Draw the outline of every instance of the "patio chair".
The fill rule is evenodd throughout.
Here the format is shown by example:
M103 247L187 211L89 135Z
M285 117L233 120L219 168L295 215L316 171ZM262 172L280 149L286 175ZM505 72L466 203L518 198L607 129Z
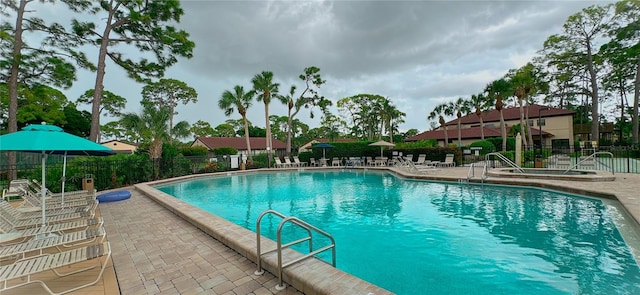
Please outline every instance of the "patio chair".
M332 167L339 166L337 167L341 166L341 162L339 158L337 157L333 157L332 160Z
M581 156L578 160L580 169L595 169L596 163L595 164L595 160L593 157Z
M24 259L11 264L5 265L0 267L0 292L5 291L35 283L40 283L49 294L62 294L72 292L97 283L101 278L111 257L111 251L109 241L101 244L88 246L53 254L45 254ZM32 275L38 274L47 271L53 271L57 276L61 277L84 272L100 266L96 279L88 283L57 292L54 292L45 281L38 279L32 279ZM73 265L80 264L88 261L96 261L95 265L84 267L80 269L66 273L61 273L59 270Z
M454 156L453 154L447 154L445 158L444 162L438 164L439 167L455 167Z
M59 234L70 231L84 230L93 227L102 226L104 222L102 218L81 219L63 223L52 224L38 227L34 227L20 230L15 228L3 219L0 217L0 244L7 244L25 241L39 235Z
M275 168L283 168L284 166L284 165L281 161L279 157L275 156L277 157L274 157L275 164L274 165Z
M106 237L106 233L103 227L99 227L80 231L69 232L62 235L56 235L40 239L33 239L20 243L0 246L0 261L6 261L12 259L23 259L29 256L45 254L46 249L49 253L54 248L60 252L64 251L64 248L75 247L81 245L94 243L98 240L101 244Z
M96 190L78 190L74 191L65 191L64 193L65 199L65 203L67 200L78 199L84 199L92 197L95 198L96 196ZM42 186L39 181L34 179L26 184L28 188L30 188L34 193L39 194L41 193ZM63 193L54 193L47 189L46 189L45 193L47 198L51 200L55 200L59 201Z
M0 218L2 218L10 224L16 229L21 229L35 227L42 224L42 216L26 216L21 212L15 209L10 205L0 207ZM89 210L91 211L50 215L45 213L45 224L51 224L71 221L78 219L94 218L94 210ZM3 200L2 203L6 203Z
M28 208L13 207L10 203L5 200L0 200L0 209L5 209L10 214L17 217L19 219L28 219L41 216L41 207L26 207ZM89 207L76 207L60 209L56 209L46 208L46 215L56 215L73 213L86 212L98 206L96 202L95 206ZM27 209L29 210L22 210Z
M439 171L435 166L431 166L415 165L414 162L408 159L404 159L403 157L399 157L395 159L395 166L406 170L409 172L421 174Z
M414 162L412 162L416 165L424 165L424 164L426 160L426 154L419 154L418 159Z
M314 159L316 158L310 158L309 161L309 166L317 166L315 167L319 166L319 163Z
M377 163L373 160L374 159L370 157L366 157L367 162L367 166L375 166L376 164Z
M408 154L404 156L403 159L411 161L413 161L413 154Z
M299 167L307 166L308 163L304 162L301 162L298 156L293 156L294 164L295 164Z
M388 159L385 157L376 157L375 160L375 166L386 166L387 164Z
M293 163L292 163L289 157L287 156L284 157L284 163L285 161L284 165L288 167L295 167L298 165Z
M555 166L555 168L560 169L567 169L571 167L572 163L571 162L571 158L568 156L564 155L560 155L556 157Z
M65 200L64 206L59 199L45 199L46 207L52 209L56 209L78 207L83 207L92 206L97 200L92 196L86 196L83 198L79 198L71 200ZM41 208L42 204L41 196L37 195L32 192L28 190L21 189L20 195L23 199L23 201L18 207L22 208L27 207L32 207Z

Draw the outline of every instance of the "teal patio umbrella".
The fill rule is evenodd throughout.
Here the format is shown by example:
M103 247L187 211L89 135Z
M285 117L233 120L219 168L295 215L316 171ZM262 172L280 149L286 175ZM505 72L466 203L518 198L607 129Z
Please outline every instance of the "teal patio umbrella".
M311 147L313 148L322 148L323 152L323 158L326 158L325 153L326 148L332 148L336 147L332 145L327 143L320 143Z
M46 224L45 216L46 204L46 181L45 168L47 155L53 154L64 155L64 160L62 184L62 202L64 202L64 188L66 169L66 155L104 156L115 154L112 149L74 135L64 132L62 128L52 125L41 124L43 125L29 125L16 132L7 134L0 136L0 151L16 151L38 153L42 155L41 159L42 167L42 188L41 192L42 204L42 225Z

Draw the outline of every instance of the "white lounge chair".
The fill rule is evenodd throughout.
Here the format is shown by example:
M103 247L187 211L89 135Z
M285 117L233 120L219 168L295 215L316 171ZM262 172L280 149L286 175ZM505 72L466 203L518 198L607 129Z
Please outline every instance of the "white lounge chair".
M38 283L42 285L47 292L51 294L63 294L78 290L85 287L93 285L99 281L106 267L111 256L111 251L109 243L106 243L84 247L53 254L45 254L24 259L8 265L0 266L0 292L17 288L34 283ZM90 270L99 266L100 267L96 280L66 290L54 292L46 282L38 279L32 279L32 275L48 271L52 271L58 276L66 276ZM88 261L96 261L96 265L91 266L67 273L61 273L59 270L75 264Z
M375 166L375 162L372 157L366 157L366 164L369 166Z
M84 196L86 197L69 200L65 200L64 205L58 199L45 199L46 204L46 208L55 209L67 208L76 207L83 207L92 206L97 200L92 196ZM23 202L17 207L33 207L40 208L42 205L42 199L40 195L37 195L27 190L21 189L21 195Z
M454 156L453 154L447 154L445 158L444 162L439 163L439 167L455 167Z
M90 191L86 190L78 190L74 191L64 191L65 201L75 199L85 199L89 197L96 198L96 191L94 190ZM21 186L29 190L35 194L40 196L41 192L42 186L39 181L34 179L35 180L30 181L22 182ZM61 201L62 193L54 193L46 189L45 191L45 195L48 200L57 201Z
M23 213L17 210L4 201L0 201L4 205L0 205L0 217L9 223L16 229L21 229L39 226L42 224L42 216L35 216L29 213ZM45 214L45 224L52 224L71 221L74 220L92 218L95 216L94 212L95 208L91 210L78 212L59 214Z
M307 165L307 163L305 162L301 162L298 156L293 156L294 164L295 164L299 167L302 167Z
M289 157L285 156L284 159L284 165L287 167L293 167L297 166L296 164L292 163Z
M426 154L419 154L417 161L413 162L416 165L424 165L424 164L426 160Z
M341 166L341 162L339 158L337 157L333 157L332 160L332 167L339 166L337 167Z
M87 229L91 227L102 226L104 222L102 218L81 219L63 223L52 224L48 225L23 229L17 229L0 217L0 244L7 244L25 241L39 235L45 235L53 233L60 234L69 231L74 231Z
M284 166L284 165L281 161L279 157L275 156L277 157L274 157L275 164L274 165L275 168L283 168Z
M0 261L6 261L10 259L21 259L35 255L43 255L46 250L55 248L60 252L64 251L64 248L80 246L79 245L95 243L96 241L103 242L107 234L102 226L97 228L94 228L66 233L62 235L53 235L45 238L37 239L32 239L25 242L0 246Z
M399 157L396 160L396 166L405 169L410 172L415 173L428 173L438 171L440 170L434 166L415 165L413 161Z

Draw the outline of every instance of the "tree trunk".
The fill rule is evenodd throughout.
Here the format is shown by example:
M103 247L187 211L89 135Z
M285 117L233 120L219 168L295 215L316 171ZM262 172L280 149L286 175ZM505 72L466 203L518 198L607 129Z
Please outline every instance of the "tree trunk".
M527 135L527 139L530 144L531 148L533 149L534 142L532 138L531 127L528 123L530 118L529 114L530 112L530 103L527 103L525 114L526 129Z
M592 139L590 140L598 142L599 140L599 104L598 93L597 78L593 63L593 56L592 56L590 39L586 39L587 51L587 67L590 77L591 90L592 116L592 131L591 133Z
M291 111L293 106L291 102L290 102L288 106L288 117L287 126L288 128L287 133L286 152L286 156L290 158L292 148L291 147L292 138L291 140L292 132L292 118Z
M8 133L18 132L17 123L18 97L18 83L19 69L21 61L21 49L23 44L22 39L23 28L22 28L24 13L27 2L26 0L20 0L16 18L14 43L12 55L13 59L8 84L9 97L8 124ZM8 152L8 180L10 181L17 178L16 161L16 152Z
M520 97L518 98L520 117L520 129L523 146L527 147L527 139L525 131L525 127L523 102L522 97Z
M440 115L439 123L440 123L444 130L444 136L445 138L444 147L447 147L448 145L448 136L447 127L445 123L446 123L443 117L441 116Z
M100 114L101 100L103 93L104 87L103 83L105 74L107 49L109 44L109 36L112 28L111 26L113 18L114 10L110 8L108 19L103 33L99 52L96 77L94 88L94 92L92 104L92 109L91 124L89 140L97 142L99 136L100 126Z
M154 166L154 179L158 179L159 175L159 169L160 167L159 162L161 158L162 148L162 142L161 140L156 138L152 142L149 148L149 155L151 159Z
M633 142L634 146L638 144L639 131L638 120L639 111L640 91L640 59L638 59L637 63L635 80L634 85L634 100L633 109L632 124Z
M271 139L271 132L269 118L269 105L266 99L263 99L263 100L265 107L265 111L266 131L266 135L265 142L267 150L267 155L270 162L272 158L271 155L271 150L273 149Z
M250 165L252 164L253 160L251 148L250 144L249 131L248 126L248 122L246 118L246 113L242 113L244 114L241 114L243 119L244 125L245 136L247 148L247 153L248 159L247 164Z
M388 123L389 129L389 134L390 142L393 143L394 143L393 138L393 128L394 130L393 125L391 119Z
M484 126L483 117L484 116L480 115L479 116L481 131L481 140L484 140L485 139L484 132Z
M458 147L461 147L462 146L461 139L461 128L460 117L458 117L457 130L458 128L457 132L458 138Z
M501 134L502 138L502 151L506 151L507 149L507 135L506 128L504 120L504 118L502 110L499 111L500 117Z

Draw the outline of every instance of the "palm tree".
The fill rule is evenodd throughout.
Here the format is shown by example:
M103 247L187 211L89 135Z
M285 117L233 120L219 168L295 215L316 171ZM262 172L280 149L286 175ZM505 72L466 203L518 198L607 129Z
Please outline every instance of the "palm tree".
M247 118L247 110L251 107L255 92L252 90L245 93L243 86L237 85L234 88L233 92L227 90L223 92L218 104L219 108L225 111L225 116L230 116L233 112L235 108L240 115L241 115L243 123L246 142L248 159L246 164L251 165L253 161L249 135L249 126Z
M141 114L131 113L127 113L123 114L120 120L122 126L127 129L132 130L141 136L143 142L149 142L149 156L154 164L155 178L157 178L159 169L157 165L159 164L158 160L162 155L162 146L164 141L169 141L171 132L178 132L172 134L178 134L183 137L189 133L188 128L189 124L185 121L178 122L172 131L170 130L169 121L171 110L167 107L160 107L149 104L143 104L143 108Z
M393 136L394 132L398 130L398 124L403 123L406 114L397 109L395 105L392 104L388 98L384 98L382 102L380 113L381 117L381 121L385 129L388 133L389 138L391 143L393 143ZM380 133L380 139L382 134L382 129Z
M480 122L481 140L484 140L484 127L483 116L484 110L487 106L487 99L482 93L478 93L480 94L472 95L469 101L471 107L475 108L475 113L477 117L478 117Z
M453 115L453 111L452 110L447 103L443 103L441 104L436 106L433 111L429 114L428 118L429 120L433 120L437 115L439 118L439 122L441 126L444 130L445 141L444 146L448 146L448 134L447 127L445 124L446 122L443 116L444 115L448 116L452 116Z
M500 118L500 124L502 140L502 151L506 151L507 147L507 133L502 110L504 106L503 99L503 95L508 92L510 86L508 82L504 79L500 79L494 81L488 85L485 89L489 97L495 99L495 109L499 112Z
M271 131L269 117L269 105L272 97L278 93L279 83L273 83L273 73L268 71L263 71L262 73L255 75L252 80L253 88L257 95L257 101L261 101L264 103L265 107L266 143L268 156L271 160L271 147L272 149Z
M462 146L461 135L461 117L466 114L470 112L470 110L469 103L462 98L460 97L454 102L450 102L448 105L449 108L451 113L455 113L457 117L458 140L458 146L460 147Z

